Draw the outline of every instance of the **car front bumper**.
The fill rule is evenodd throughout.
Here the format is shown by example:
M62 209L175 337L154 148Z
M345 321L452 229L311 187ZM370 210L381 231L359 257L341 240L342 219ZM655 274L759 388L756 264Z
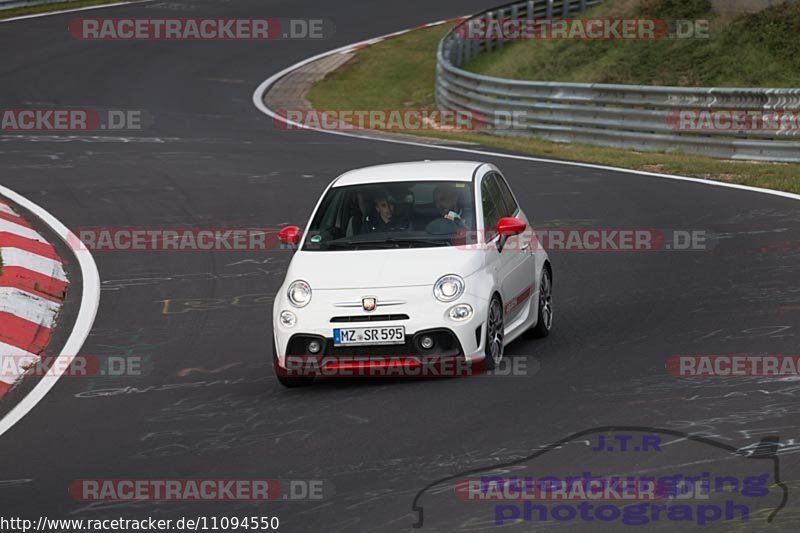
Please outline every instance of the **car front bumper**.
M294 366L298 360L321 366L338 361L392 360L397 361L406 359L432 363L438 360L479 361L483 359L488 301L468 292L454 302L444 303L434 299L430 285L394 288L317 290L313 292L311 302L304 308L295 308L288 302L284 286L276 297L273 312L273 328L277 364L284 369ZM334 328L363 327L383 327L404 326L406 344L381 345L334 346L333 333ZM469 304L473 310L471 316L462 320L451 319L448 312L454 305ZM279 318L281 311L290 311L296 316L296 323L291 328L282 324ZM374 311L367 312L360 306L363 297L375 297L378 304ZM434 346L426 350L419 342L427 334L435 339ZM308 351L308 343L314 339L323 347L315 354Z

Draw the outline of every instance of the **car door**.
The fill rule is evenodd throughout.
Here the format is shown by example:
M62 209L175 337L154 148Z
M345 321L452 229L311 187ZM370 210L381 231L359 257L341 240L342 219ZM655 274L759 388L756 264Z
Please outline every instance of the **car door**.
M509 190L502 177L496 171L490 171L481 179L481 200L483 215L484 239L486 243L487 265L494 273L499 284L504 306L506 327L519 318L523 318L533 290L533 263L528 240L525 239L525 234L502 238L497 234L496 227L500 218L515 216L524 217Z

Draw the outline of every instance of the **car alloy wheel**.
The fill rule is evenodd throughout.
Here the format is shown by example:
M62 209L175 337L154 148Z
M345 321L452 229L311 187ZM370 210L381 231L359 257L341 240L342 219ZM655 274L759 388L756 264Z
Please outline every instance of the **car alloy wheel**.
M542 274L540 284L538 308L538 320L533 332L536 337L544 337L548 336L552 328L553 320L552 282L552 278L548 268L544 268Z
M553 315L551 282L549 274L546 270L542 278L542 284L540 292L540 307L542 311L542 317L544 325L549 331L552 327Z
M487 369L491 369L498 365L502 359L504 348L503 339L504 341L504 321L502 305L499 298L495 296L492 300L490 305L488 322L487 323L486 365Z

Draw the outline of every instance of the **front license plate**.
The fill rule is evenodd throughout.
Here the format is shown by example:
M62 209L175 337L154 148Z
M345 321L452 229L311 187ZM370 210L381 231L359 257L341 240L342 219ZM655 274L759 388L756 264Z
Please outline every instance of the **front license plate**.
M338 346L351 345L374 345L405 344L405 335L403 326L392 326L390 327L341 328L335 328L333 331L334 345Z

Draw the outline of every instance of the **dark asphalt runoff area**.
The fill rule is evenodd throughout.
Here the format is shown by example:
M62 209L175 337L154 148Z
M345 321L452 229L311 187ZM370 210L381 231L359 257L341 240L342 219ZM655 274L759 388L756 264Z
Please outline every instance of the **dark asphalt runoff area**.
M211 1L175 0L0 24L0 108L72 107L141 110L147 126L135 132L0 135L0 183L38 203L70 228L275 227L288 223L304 225L324 186L345 170L374 164L421 159L481 159L500 166L536 227L684 230L705 232L708 246L702 250L646 252L553 252L555 329L547 339L523 338L507 347L507 355L527 370L522 375L455 379L325 380L308 389L285 389L275 380L271 366L272 300L291 257L289 251L247 252L94 252L103 285L99 313L82 355L141 357L146 363L141 377L64 377L32 411L0 439L0 515L33 518L148 518L278 516L281 531L408 531L419 517L412 507L420 491L442 479L521 460L545 446L577 433L607 426L640 427L701 434L733 448L755 446L763 437L777 437L781 479L789 499L769 527L764 512L736 525L712 524L721 530L798 530L800 491L800 381L752 378L697 380L676 379L664 367L672 355L798 354L800 343L800 202L778 196L613 171L455 152L278 128L251 104L253 91L265 78L307 57L368 38L489 7L485 0ZM78 17L231 17L323 18L335 22L336 35L324 40L177 42L78 41L67 32L68 21ZM250 479L321 480L325 498L299 501L79 502L68 491L74 481L88 479ZM678 471L698 467L732 475L752 469L744 459L731 459L720 449L664 434L659 457L561 448L535 464L569 473L605 469L609 472ZM494 512L473 512L469 502L435 517L441 494L431 496L424 513L441 531L494 529ZM602 524L571 520L537 527L592 531ZM660 520L640 529L700 529L695 523ZM524 521L504 529L529 530L538 524ZM777 486L770 491L771 504L780 499ZM774 474L769 460L760 470Z

